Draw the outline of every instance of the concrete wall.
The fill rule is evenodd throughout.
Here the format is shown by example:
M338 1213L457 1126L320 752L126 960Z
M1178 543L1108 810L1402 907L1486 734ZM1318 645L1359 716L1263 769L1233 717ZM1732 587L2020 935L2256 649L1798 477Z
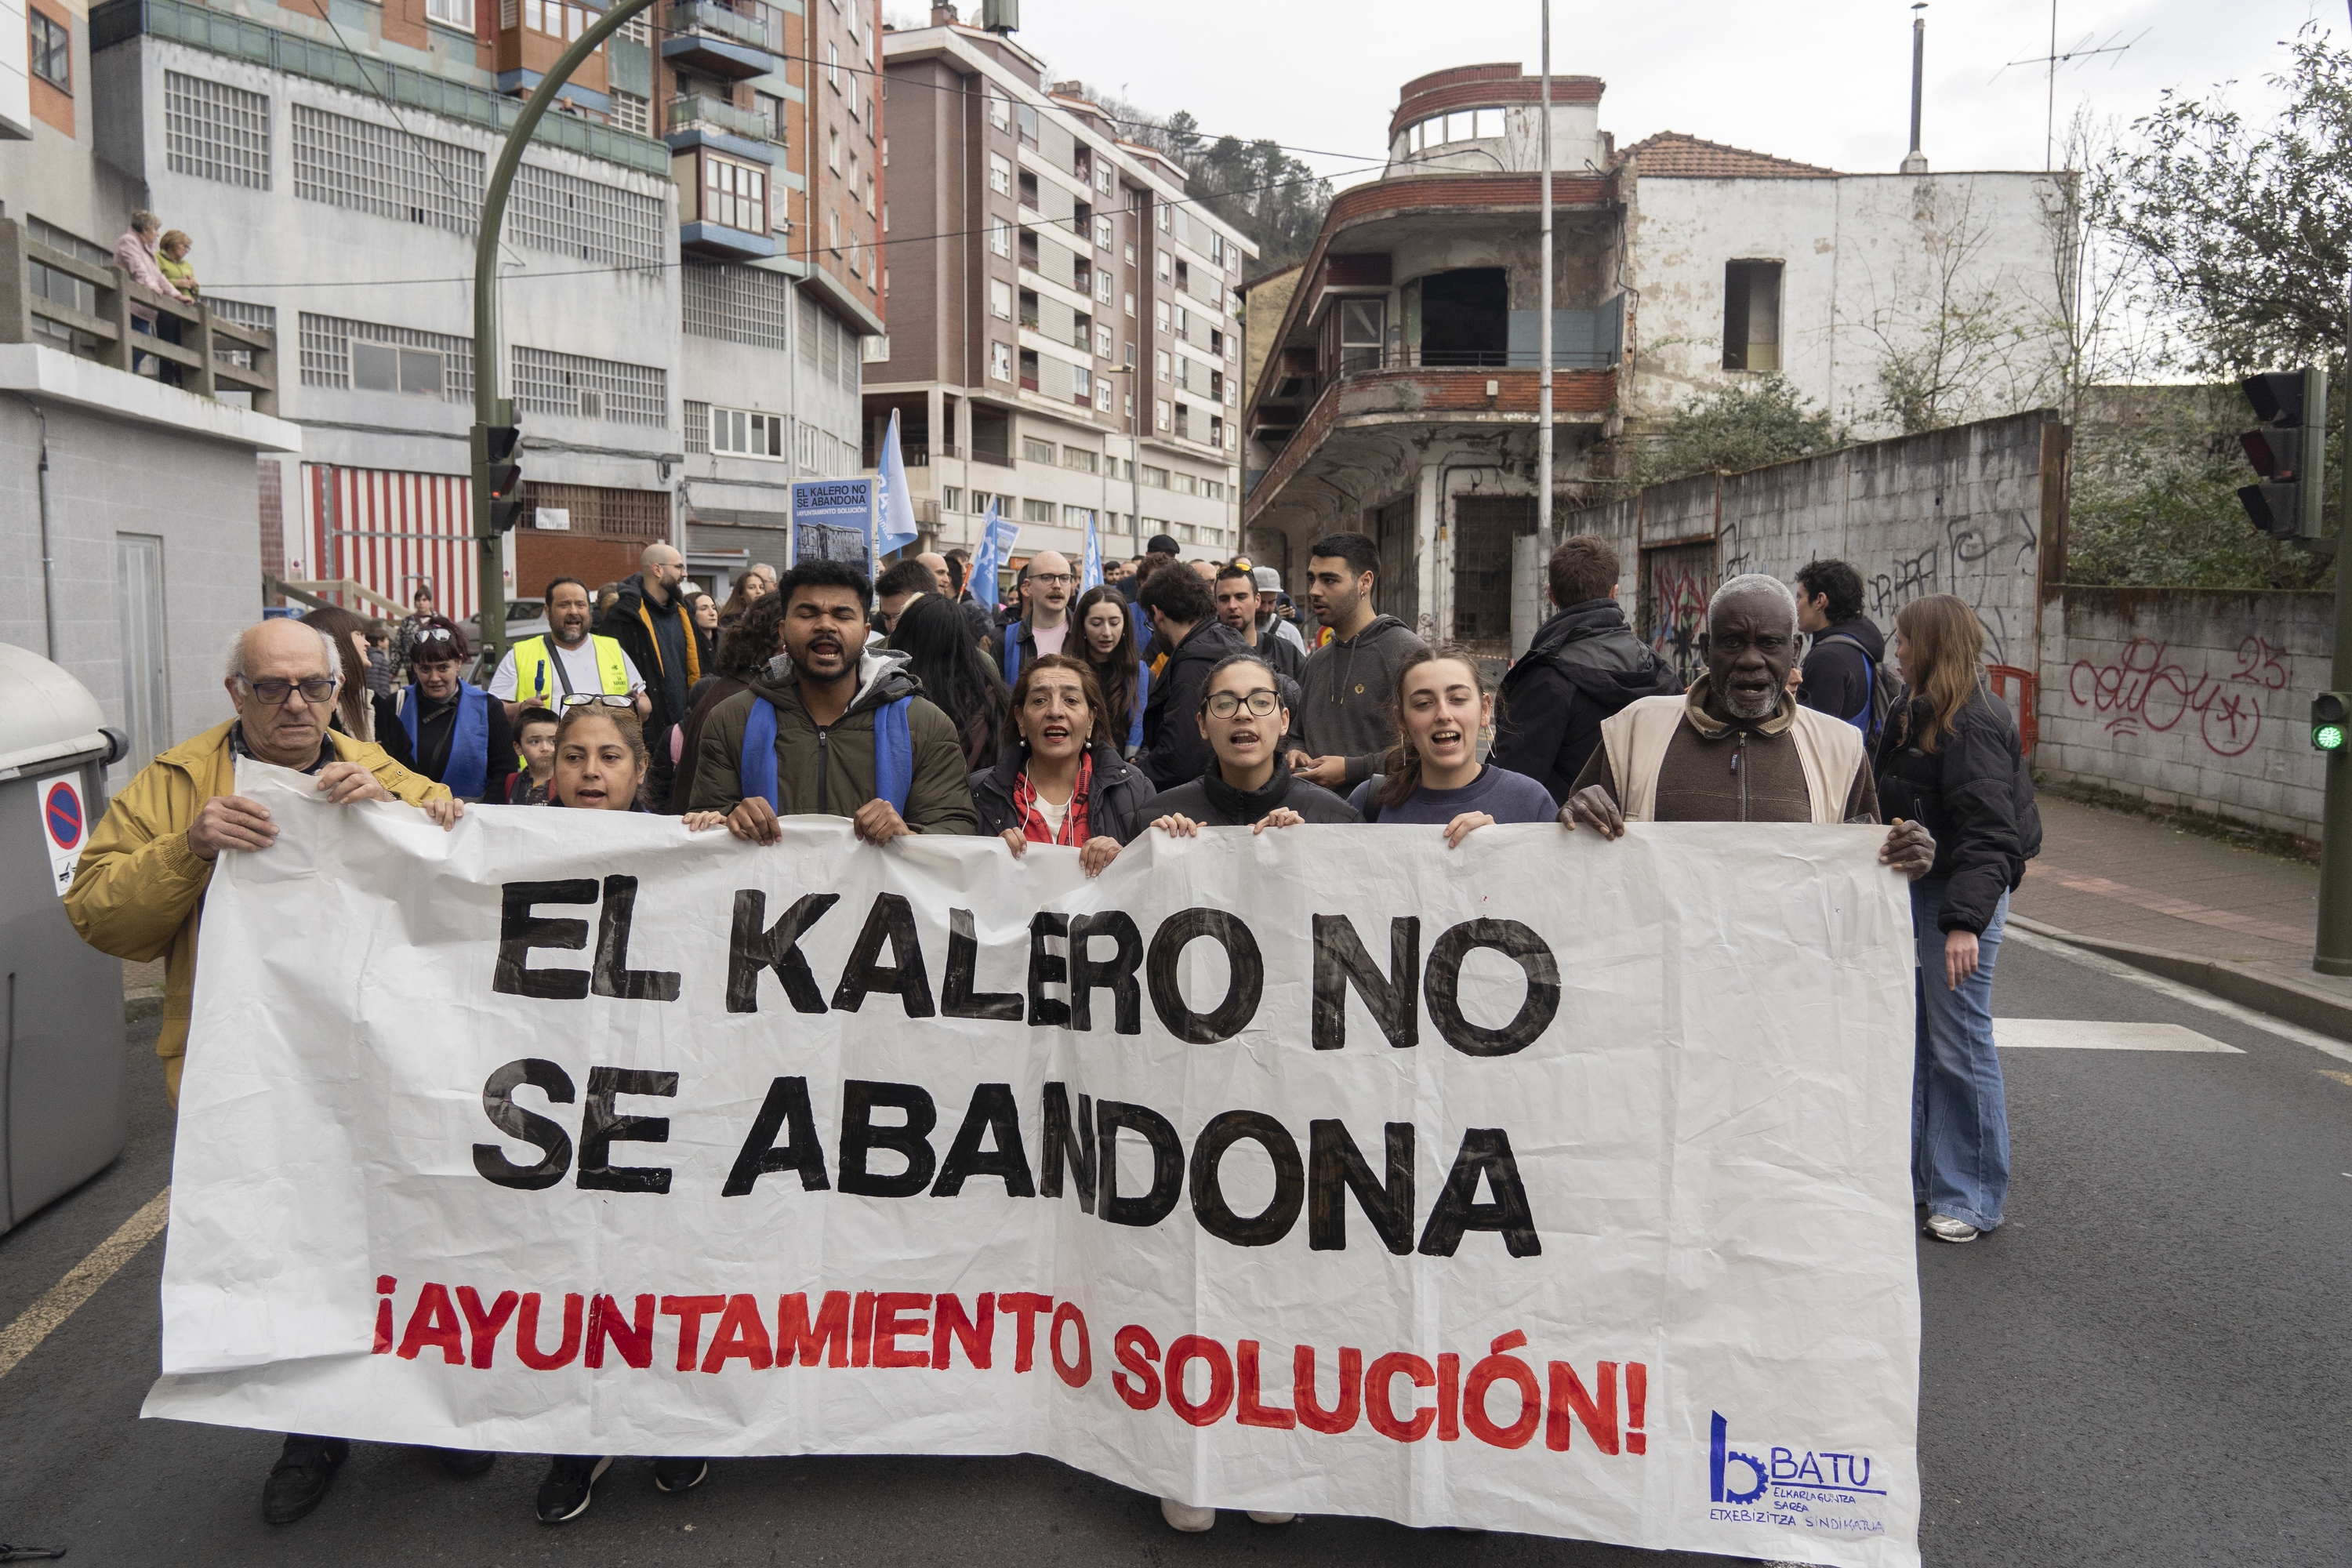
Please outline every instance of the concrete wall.
M1780 336L1781 373L1807 400L1867 437L1896 428L1882 411L1879 375L1890 348L1915 348L1946 313L1981 320L1989 310L2026 333L2025 341L1998 351L1980 348L1962 381L1974 395L1947 411L1947 417L1970 418L1978 406L2014 407L2047 397L2036 378L2054 368L2056 294L2051 210L2064 200L2056 179L2042 174L1957 173L1920 177L1847 174L1832 178L1707 179L1654 176L1623 180L1629 223L1625 286L1640 301L1627 347L1633 369L1624 386L1629 418L1657 418L1691 397L1757 374L1722 369L1727 262L1777 259L1784 265Z
M2334 605L2331 594L2113 588L2068 584L2045 607L2037 765L2052 780L2109 788L2164 807L2219 816L2315 838L2320 835L2325 764L2308 742L2309 696L2326 685L2332 653Z
M290 439L291 427L44 349L16 345L0 352L0 552L20 568L0 575L0 641L45 651L38 473L42 417L47 421L50 539L55 569L58 662L92 691L112 725L127 730L122 657L126 607L117 572L119 535L149 535L162 540L167 693L159 744L166 746L232 716L220 685L223 656L231 635L261 616L257 440ZM110 771L109 788L120 787L131 770L121 763Z

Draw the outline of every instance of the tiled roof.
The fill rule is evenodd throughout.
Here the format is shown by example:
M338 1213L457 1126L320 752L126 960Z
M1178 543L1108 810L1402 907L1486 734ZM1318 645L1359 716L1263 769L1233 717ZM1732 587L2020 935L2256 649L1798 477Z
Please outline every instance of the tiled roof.
M1663 132L1626 148L1621 157L1639 157L1640 173L1645 176L1706 178L1809 178L1835 177L1839 172L1710 142L1675 132Z

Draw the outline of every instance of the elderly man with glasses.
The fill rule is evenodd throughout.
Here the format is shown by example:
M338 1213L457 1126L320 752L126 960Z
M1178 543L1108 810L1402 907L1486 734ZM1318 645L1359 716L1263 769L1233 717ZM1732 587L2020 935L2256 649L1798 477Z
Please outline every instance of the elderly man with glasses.
M224 683L237 717L161 753L114 796L82 856L63 902L82 939L103 952L132 961L167 960L164 1007L158 1044L167 1098L176 1106L189 1025L202 906L215 862L223 848L267 853L279 831L266 805L235 794L236 760L244 757L311 774L320 797L334 804L398 800L422 808L446 829L463 811L446 789L400 766L377 746L331 729L342 668L340 651L329 635L294 620L278 618L247 629L229 647ZM264 1517L270 1523L289 1523L315 1508L349 1448L340 1439L290 1436L264 1488ZM490 1468L491 1455L445 1451L442 1463L455 1476L478 1475Z

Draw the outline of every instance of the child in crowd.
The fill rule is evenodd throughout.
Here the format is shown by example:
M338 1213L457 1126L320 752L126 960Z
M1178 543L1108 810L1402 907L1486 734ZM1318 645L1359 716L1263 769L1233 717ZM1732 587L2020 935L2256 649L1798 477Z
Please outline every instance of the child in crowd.
M1440 826L1450 847L1456 847L1477 827L1501 823L1551 823L1556 813L1549 790L1535 779L1479 761L1477 737L1494 722L1496 698L1476 658L1454 645L1442 644L1412 656L1398 671L1393 696L1398 738L1383 760L1382 771L1358 786L1349 801L1367 822Z
M547 709L532 708L522 710L516 720L517 744L526 767L510 779L509 805L539 805L546 802L553 773L559 716Z

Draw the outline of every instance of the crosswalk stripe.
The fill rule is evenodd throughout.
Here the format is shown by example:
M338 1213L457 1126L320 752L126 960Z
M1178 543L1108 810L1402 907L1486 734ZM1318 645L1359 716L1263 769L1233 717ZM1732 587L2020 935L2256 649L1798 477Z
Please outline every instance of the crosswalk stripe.
M0 1377L5 1377L52 1331L61 1324L164 1228L168 1218L170 1189L167 1185L0 1332Z
M2175 1023L2059 1019L2026 1019L2001 1017L1993 1021L1996 1046L2004 1049L2028 1048L2242 1054L2241 1049Z

